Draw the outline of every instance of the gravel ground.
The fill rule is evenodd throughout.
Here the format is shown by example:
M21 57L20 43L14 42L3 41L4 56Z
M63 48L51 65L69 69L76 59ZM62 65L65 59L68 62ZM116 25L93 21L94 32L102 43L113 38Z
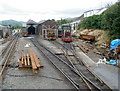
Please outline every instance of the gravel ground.
M7 74L3 82L3 89L73 89L73 87L66 79L45 57L38 51L37 50L34 46L30 41L29 39L25 38L21 38L17 44L16 52L15 53L10 63L9 69L7 70ZM89 68L93 71L103 80L110 86L114 89L119 89L119 84L118 86L119 80L118 82L119 78L120 71L119 73L119 68L116 67L111 65L104 64L100 64ZM19 55L25 51L23 50L27 50L28 49L33 49L39 58L40 58L41 62L41 64L45 67L40 69L38 74L33 74L31 70L31 69L20 70L17 68L18 64L18 62L17 62L21 55ZM101 56L94 53L93 54L93 50L91 50L85 55L88 55L94 62L98 62L98 61L101 57ZM30 47L28 48L23 47L28 43L30 43ZM77 48L76 48L78 52L82 52ZM80 42L74 42L77 44L82 43ZM39 40L43 42L45 41Z
M3 87L1 88L6 89L74 89L74 88L62 74L48 61L50 60L48 60L38 51L37 50L28 38L21 38L17 44L16 51L14 55L11 60L9 67L9 69L7 70L5 78L3 82ZM38 74L33 74L31 69L29 69L19 70L17 66L18 66L18 60L20 57L22 52L23 54L24 52L24 50L28 50L30 49L34 50L38 57L40 58L41 62L41 63L44 67L40 69ZM24 46L29 43L30 43L30 47L26 48Z
M93 66L88 68L92 69L90 70L92 71L100 78L106 83L113 89L119 89L120 90L119 80L120 78L120 68L117 67L112 65L104 64L96 64ZM102 58L102 56L94 53L93 50L91 50L87 53L84 53L96 63L98 62L98 60ZM73 43L77 44L79 44L83 43L80 41L78 41ZM81 49L80 51L78 47L77 49L77 52L81 52ZM87 62L88 60L85 61L88 63L90 62Z
M119 89L120 90L118 82L120 78L119 74L120 76L120 72L118 67L117 67L105 64L100 64L94 67L91 67L92 71L93 71L104 81L113 89Z
M77 47L75 47L77 54L82 60L86 61L86 62L89 66L90 70L92 71L100 78L106 83L113 89L119 89L120 91L120 88L118 87L120 87L118 83L120 82L118 80L120 79L119 74L120 76L120 70L119 72L120 68L110 65L106 64L95 64L99 61L98 60L102 58L102 56L94 53L93 50L91 50L87 53L85 53L90 59L90 60L83 57L84 58L81 58L81 54L79 53L83 52ZM81 44L83 43L78 41L73 43L76 45L77 44ZM60 41L60 39L57 40Z

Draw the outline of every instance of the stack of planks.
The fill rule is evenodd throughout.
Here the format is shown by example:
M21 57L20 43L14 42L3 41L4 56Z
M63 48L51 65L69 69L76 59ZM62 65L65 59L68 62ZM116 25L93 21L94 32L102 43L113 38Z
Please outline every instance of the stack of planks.
M83 52L87 53L89 50L88 48L81 45L77 45L77 47L79 47Z
M31 51L27 51L26 54L22 54L20 59L19 62L20 62L19 69L24 68L32 68L33 73L38 73L39 68L42 67L44 67L40 64L40 60L37 55L36 55L34 51L30 50Z

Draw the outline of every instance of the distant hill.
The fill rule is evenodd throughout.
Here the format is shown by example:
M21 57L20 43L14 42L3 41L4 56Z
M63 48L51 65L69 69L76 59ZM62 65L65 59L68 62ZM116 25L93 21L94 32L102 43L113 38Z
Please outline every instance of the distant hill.
M19 25L21 26L26 23L22 21L10 20L2 20L4 21L0 21L0 24L5 25L12 25L10 26Z

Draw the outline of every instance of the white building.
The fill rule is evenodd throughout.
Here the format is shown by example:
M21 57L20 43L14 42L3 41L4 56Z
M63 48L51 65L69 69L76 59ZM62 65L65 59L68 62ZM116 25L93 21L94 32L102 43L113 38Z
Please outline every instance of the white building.
M90 16L96 15L100 15L101 13L107 9L108 8L99 8L101 9L96 9L87 11L82 14L84 14L84 18L86 18Z
M76 30L77 27L80 21L90 16L96 15L100 15L102 12L103 14L103 10L104 11L108 8L99 8L101 9L97 9L86 11L79 17L74 21L75 22L70 23L72 30Z

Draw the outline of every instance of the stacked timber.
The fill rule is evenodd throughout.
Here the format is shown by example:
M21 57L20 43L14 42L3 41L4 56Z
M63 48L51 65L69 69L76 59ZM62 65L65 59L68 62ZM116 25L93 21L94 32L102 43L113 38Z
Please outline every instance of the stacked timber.
M42 67L43 67L40 63L40 59L38 57L35 53L34 51L30 50L29 52L28 50L26 54L22 54L20 59L19 62L20 62L19 69L24 68L32 68L33 73L38 73L39 68Z
M77 45L77 47L78 47L85 53L86 53L90 50L88 48L81 45Z

